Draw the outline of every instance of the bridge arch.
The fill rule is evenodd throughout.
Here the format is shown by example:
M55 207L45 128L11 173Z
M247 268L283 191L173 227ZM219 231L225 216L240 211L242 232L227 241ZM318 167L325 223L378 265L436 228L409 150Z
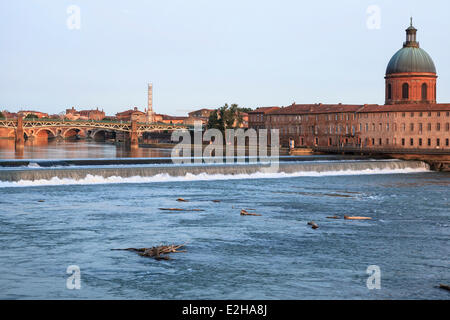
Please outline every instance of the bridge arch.
M62 137L66 139L69 138L77 136L84 137L86 137L86 129L82 128L81 128L71 127L73 128L68 128L63 131L61 135L62 135Z
M95 140L105 140L109 137L114 137L115 139L116 133L114 130L102 129L98 129L96 130L91 130L90 133L90 137Z
M31 135L38 138L44 138L51 139L57 137L57 135L55 131L49 128L40 128L35 131L32 135L30 131L26 132L30 137Z

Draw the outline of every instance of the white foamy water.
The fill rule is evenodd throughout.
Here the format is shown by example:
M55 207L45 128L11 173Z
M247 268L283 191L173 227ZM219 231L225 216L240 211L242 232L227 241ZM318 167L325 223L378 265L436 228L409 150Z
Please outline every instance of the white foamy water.
M84 178L78 179L61 178L55 177L50 179L30 180L22 180L15 182L0 181L0 188L13 187L47 186L70 185L112 184L160 183L169 182L196 181L221 180L263 179L270 179L300 177L320 177L335 176L358 175L396 174L422 173L431 171L426 168L413 168L391 169L387 168L385 169L346 170L321 172L313 171L302 171L290 173L281 172L275 173L267 173L259 172L248 174L206 174L208 173L194 174L189 173L181 176L171 176L168 174L159 174L147 177L138 176L128 177L113 176L109 177L88 174Z

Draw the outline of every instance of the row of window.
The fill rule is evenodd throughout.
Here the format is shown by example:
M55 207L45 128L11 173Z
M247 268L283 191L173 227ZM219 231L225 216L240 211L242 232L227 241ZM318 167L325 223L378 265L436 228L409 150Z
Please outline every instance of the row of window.
M361 118L369 118L369 113L340 113L338 114L312 115L276 115L269 116L271 122L278 123L276 122L308 121L311 117L317 121L323 119L327 121L349 120L353 120ZM371 117L375 118L377 114L379 118L385 117L389 119L392 114L395 118L400 113L402 117L406 117L407 112L396 113L398 112L388 112L384 113L371 113ZM436 111L438 112L417 112L418 117L423 117L425 113L430 118L433 114L439 118L444 112ZM411 117L415 117L416 112L410 112L409 115ZM446 111L445 114L446 117L450 117L450 111ZM263 121L261 116L261 121Z
M409 99L410 93L410 87L408 83L403 83L402 88L402 99ZM421 87L421 97L423 101L426 101L428 98L428 85L425 83L423 83ZM387 90L388 99L392 99L392 85L388 83Z
M416 141L414 138L410 138L408 142L406 138L401 138L400 142L402 146L419 147L425 146L430 147L441 147L441 140L440 138L434 139L436 140L430 138L426 139L418 138ZM384 143L382 138L377 139L373 138L370 139L368 138L365 139L365 144L368 145L370 140L373 146L375 146L390 145L390 141L388 138L384 140ZM450 142L448 138L446 138L444 142L443 140L445 146L448 147L450 146ZM393 144L396 145L397 141L395 137L393 140ZM435 143L433 146L433 142Z
M415 123L410 123L409 126L409 131L414 132L416 127L415 128ZM417 127L419 132L423 132L423 124L418 122ZM437 131L441 131L441 123L436 123L435 126L435 130ZM432 125L433 124L429 123L426 125L427 131L432 131ZM389 123L385 123L385 129L386 131L390 131L391 127ZM450 125L449 123L445 123L445 131L450 131ZM401 131L406 131L406 124L402 122L401 127ZM371 125L371 131L376 131L376 126L373 122ZM378 126L378 131L383 131L383 125L381 122ZM369 131L369 125L367 122L364 127L366 133ZM395 122L393 125L393 131L397 131L397 125ZM363 130L363 126L361 123L359 126L360 132L364 131Z
M355 126L344 125L338 125L334 126L330 125L331 126L325 126L324 133L327 134L340 134L342 133L355 135ZM295 127L292 126L279 128L281 134L291 134L295 133L299 134L303 133L302 126L300 125ZM377 129L375 122L370 125L367 122L364 126L360 122L359 127L359 131L363 133L363 128L365 132L371 131L376 133ZM416 123L409 123L409 131L413 133L417 127L419 133L423 131L423 123L418 123L416 128ZM316 126L308 126L308 132L314 134L318 134L319 130L319 126L315 125ZM441 131L441 123L435 123L435 131ZM405 123L401 123L401 131L406 133L407 128ZM391 125L387 122L385 125L385 131L391 131ZM450 131L450 123L445 123L445 131L448 132ZM432 131L432 124L428 123L426 126L427 131ZM378 130L379 132L383 131L383 125L381 122L378 126ZM395 122L393 125L393 131L397 131L397 125Z

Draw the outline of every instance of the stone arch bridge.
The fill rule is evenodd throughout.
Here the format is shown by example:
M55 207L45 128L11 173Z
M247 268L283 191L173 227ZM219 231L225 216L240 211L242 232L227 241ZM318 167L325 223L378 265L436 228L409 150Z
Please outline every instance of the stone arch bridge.
M95 139L95 137L101 133L112 133L119 134L134 147L138 147L138 139L145 133L161 131L189 130L189 127L184 125L175 125L155 123L139 123L135 121L129 122L84 121L50 120L36 119L38 120L26 120L20 118L16 120L0 120L0 128L3 132L3 136L15 139L17 145L23 144L26 139L31 139L42 137L66 139L75 136Z

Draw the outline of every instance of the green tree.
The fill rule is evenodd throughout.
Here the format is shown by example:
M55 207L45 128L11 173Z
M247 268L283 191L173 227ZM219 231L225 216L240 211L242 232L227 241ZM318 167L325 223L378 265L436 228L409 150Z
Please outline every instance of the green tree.
M1 119L5 118L3 113L0 111L0 119Z
M27 115L25 118L26 119L38 119L38 116L34 114L30 114L32 113L28 114Z
M231 106L225 104L224 106L212 112L208 120L208 128L214 128L222 131L223 133L227 129L232 129L240 126L243 120L242 113L239 108L237 104L231 104Z

